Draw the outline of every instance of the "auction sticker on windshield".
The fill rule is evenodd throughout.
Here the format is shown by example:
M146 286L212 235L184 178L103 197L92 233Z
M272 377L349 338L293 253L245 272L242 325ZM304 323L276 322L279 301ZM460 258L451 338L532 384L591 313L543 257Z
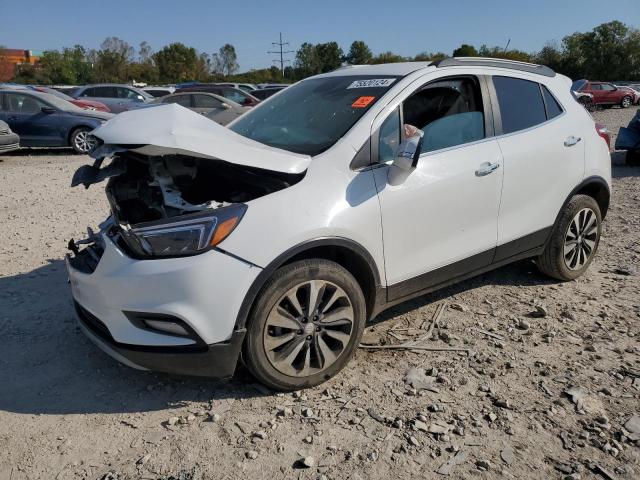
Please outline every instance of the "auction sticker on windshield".
M346 89L360 88L381 87L388 87L397 79L393 78L384 78L382 79L377 79L357 80L351 83Z
M352 107L353 108L366 108L374 99L375 101L375 97L371 96L361 96L353 102Z

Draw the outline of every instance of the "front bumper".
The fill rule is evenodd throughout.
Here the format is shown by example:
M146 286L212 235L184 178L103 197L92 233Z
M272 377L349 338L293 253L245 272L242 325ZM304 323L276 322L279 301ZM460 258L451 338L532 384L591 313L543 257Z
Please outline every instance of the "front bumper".
M104 249L96 265L89 269L83 269L67 256L66 264L77 314L83 331L102 349L114 358L132 367L178 374L223 377L233 375L245 332L234 327L245 294L262 269L215 250L191 257L147 260L138 260L128 257L106 234L102 234ZM147 328L131 320L131 312L142 317L149 314L173 317L184 323L193 334L190 338Z
M0 135L0 153L3 153L19 149L20 148L18 135L11 133L9 134Z
M136 369L163 372L173 374L222 378L231 377L234 373L246 330L238 330L234 331L229 341L202 347L187 348L181 347L149 347L117 343L111 336L103 323L76 302L74 302L76 313L82 330L100 349L121 363Z

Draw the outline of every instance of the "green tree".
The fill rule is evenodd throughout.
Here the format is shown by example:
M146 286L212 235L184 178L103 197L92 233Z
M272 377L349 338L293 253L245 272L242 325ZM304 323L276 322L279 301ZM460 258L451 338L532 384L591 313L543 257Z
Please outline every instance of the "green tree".
M336 42L329 42L325 43L319 44L315 46L319 67L321 73L332 71L338 68L342 65L342 59L344 55L342 50Z
M315 45L305 42L300 47L296 53L295 63L296 71L296 78L304 78L308 76L314 75L320 72L320 65Z
M237 55L234 46L230 44L226 44L219 49L218 53L213 54L211 58L211 64L214 72L218 73L224 76L229 76L234 74L238 71L239 67L237 60Z
M152 57L157 67L159 80L162 82L181 82L201 79L205 73L202 60L199 56L194 48L188 47L182 43L176 42L164 47L160 50L152 55Z
M478 51L474 46L467 44L463 44L454 50L452 54L453 57L474 57L478 56Z
M447 57L447 55L441 52L434 53L426 52L422 52L414 57L412 61L435 61L440 60Z
M372 64L395 63L407 61L406 58L394 53L390 51L386 51L377 55L372 58L370 63Z
M128 80L129 75L127 69L133 58L134 50L127 42L116 37L108 37L101 45L100 49L97 53L97 57L94 66L94 80L100 82L124 82Z
M373 56L371 51L364 41L355 41L351 44L350 49L345 58L345 60L348 64L357 65L362 65L370 63Z

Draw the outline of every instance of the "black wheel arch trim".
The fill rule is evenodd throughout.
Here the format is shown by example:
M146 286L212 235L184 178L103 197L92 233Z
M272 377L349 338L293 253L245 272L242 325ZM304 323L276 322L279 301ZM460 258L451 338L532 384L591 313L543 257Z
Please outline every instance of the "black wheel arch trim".
M284 265L290 260L295 257L306 252L319 247L335 247L346 248L365 261L374 280L376 293L381 290L381 281L380 272L376 263L372 256L367 249L357 242L345 237L319 237L299 243L295 246L288 249L279 255L265 267L252 283L245 296L242 303L237 316L235 326L236 330L245 328L252 307L259 293L266 282L273 274L277 269Z
M596 185L605 189L606 193L606 204L604 209L601 208L601 217L603 220L606 216L610 202L611 192L609 185L605 179L600 176L594 175L585 178L572 190L565 200L556 217L556 222L571 199L573 197L579 192L592 185ZM598 202L597 198L594 199Z

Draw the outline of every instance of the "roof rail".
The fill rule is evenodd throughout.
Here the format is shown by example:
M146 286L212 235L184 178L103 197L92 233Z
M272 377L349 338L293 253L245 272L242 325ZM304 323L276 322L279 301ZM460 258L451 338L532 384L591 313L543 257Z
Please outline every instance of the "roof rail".
M506 59L479 57L451 57L432 62L431 65L436 67L469 66L481 66L503 68L511 69L531 73L538 74L549 77L554 77L556 74L552 69L546 66L530 63Z

